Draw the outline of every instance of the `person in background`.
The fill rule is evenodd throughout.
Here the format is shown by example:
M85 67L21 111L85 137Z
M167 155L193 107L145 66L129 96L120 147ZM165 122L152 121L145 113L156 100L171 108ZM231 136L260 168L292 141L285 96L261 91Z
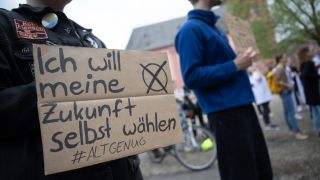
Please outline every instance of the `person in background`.
M142 177L139 166L139 160L135 157L124 158L79 169L46 176L44 174L43 156L39 121L37 110L37 100L33 69L33 65L32 44L60 45L99 48L105 48L103 42L93 35L90 29L84 28L68 18L63 11L64 7L72 0L27 0L27 4L21 5L17 8L10 11L4 9L0 9L0 97L1 101L0 108L1 119L0 134L0 179L3 180L140 180Z
M304 47L298 52L298 56L300 60L301 64L300 68L303 85L305 90L305 94L307 103L310 107L312 115L312 120L313 126L316 131L318 131L318 135L320 138L320 100L319 81L320 75L318 75L317 70L315 64L312 60L312 56L311 52L308 47Z
M293 71L292 70L292 61L290 57L286 57L287 59L287 63L285 67L288 74L288 81L292 83L293 84L293 88L292 91L291 96L293 100L294 109L295 114L295 118L298 120L302 120L304 118L300 115L299 111L300 113L298 106L300 102L299 99L296 98L296 94L298 90L296 89L297 85L296 77L297 77L295 72Z
M245 70L251 65L256 53L251 47L241 54L237 55L229 44L226 34L215 25L220 18L210 9L222 4L222 0L189 0L194 7L188 14L188 19L176 36L175 41L175 46L180 58L181 70L185 85L194 92L201 107L204 113L208 114L209 125L216 137L219 169L220 175L222 180L232 180L236 179L255 180L273 180L273 175L270 160L265 140L254 108L252 104L254 100L248 76Z
M315 49L314 47L313 53L313 57L312 60L315 64L316 69L317 67L317 72L319 76L320 74L320 48L318 45ZM319 84L320 86L320 81ZM319 88L320 90L320 87ZM311 109L310 110L311 112Z
M292 74L294 82L294 94L295 100L297 103L297 112L301 112L303 111L306 104L306 102L304 94L304 89L301 81L300 72L297 67L292 61L292 59L290 59L290 63L289 64L290 70Z
M255 100L255 103L260 110L263 117L265 127L263 128L266 130L280 130L279 126L275 125L270 122L270 118L269 116L270 112L270 108L269 106L270 102L272 99L272 95L269 89L266 79L261 73L260 71L252 66L248 70L249 73L249 77L251 85Z
M286 68L287 60L287 58L283 55L281 55L276 57L276 61L277 65L275 68L275 75L276 83L280 86L282 87L280 94L283 106L285 118L287 125L291 133L294 134L297 139L303 140L308 138L308 136L301 131L298 125L297 120L295 117L295 110L293 102L292 93L294 86L294 85L290 77L290 75Z
M314 55L312 59L312 60L315 64L316 70L317 68L317 72L320 76L320 47L318 47L314 49Z

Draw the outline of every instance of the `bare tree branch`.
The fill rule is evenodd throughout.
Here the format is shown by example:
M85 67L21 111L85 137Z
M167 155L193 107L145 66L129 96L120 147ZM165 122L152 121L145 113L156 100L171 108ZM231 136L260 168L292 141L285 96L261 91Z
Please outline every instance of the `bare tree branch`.
M301 6L294 0L290 1L297 7L295 8L298 8L302 13L303 14L307 16L310 20L311 21L313 21L313 17L306 11L304 10L302 6ZM310 2L311 0L308 1Z
M292 11L288 5L282 0L278 0L278 1L282 6L286 12L290 14L301 26L303 26L304 29L307 34L309 34L309 36L315 39L317 39L317 35L313 33L305 23L300 19L296 13Z
M320 25L318 19L318 15L316 11L316 1L314 0L309 0L310 6L311 4L312 13L314 21L313 21L317 35L320 36Z

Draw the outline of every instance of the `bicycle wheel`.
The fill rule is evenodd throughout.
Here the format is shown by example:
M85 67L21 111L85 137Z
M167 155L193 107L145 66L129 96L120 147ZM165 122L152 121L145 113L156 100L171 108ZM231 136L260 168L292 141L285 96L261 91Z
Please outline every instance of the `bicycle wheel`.
M189 131L185 132L184 130L184 142L180 144L176 144L174 147L174 151L177 159L183 166L189 169L194 171L207 169L213 165L216 160L217 156L216 142L214 137L211 132L206 129L202 127L196 126L192 126Z
M152 163L159 164L162 162L166 155L166 153L164 149L162 148L157 148L159 149L155 149L147 152L149 158Z

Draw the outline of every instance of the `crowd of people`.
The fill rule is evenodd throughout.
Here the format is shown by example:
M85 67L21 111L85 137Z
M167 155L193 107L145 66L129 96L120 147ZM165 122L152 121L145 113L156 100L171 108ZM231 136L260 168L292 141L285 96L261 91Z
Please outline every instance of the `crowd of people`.
M296 139L304 140L309 137L299 126L297 119L303 119L299 112L303 109L305 104L309 106L314 129L319 132L319 81L318 69L320 65L320 51L313 56L309 47L301 48L297 54L300 63L298 67L294 66L294 62L285 55L280 55L275 58L275 64L267 74L263 74L256 66L252 65L255 60L255 53L251 47L244 52L237 55L232 49L225 34L215 25L219 18L209 10L213 7L223 2L221 1L190 0L195 10L188 12L188 20L180 30L175 40L175 46L180 58L182 75L186 86L193 90L200 106L208 118L209 127L215 135L217 144L219 171L222 180L233 179L261 180L273 180L273 175L268 152L265 141L253 104L257 105L257 109L263 118L265 130L279 131L280 127L272 122L270 118L272 116L269 105L273 98L272 93L280 96L283 105L284 119L290 132Z
M275 58L275 62L273 67L269 67L269 71L264 74L257 67L253 66L247 70L248 72L257 107L263 118L266 130L279 130L279 127L270 123L270 114L271 114L269 105L272 98L272 93L280 96L282 102L285 121L291 134L294 134L297 139L305 140L309 137L300 129L298 121L301 117L298 113L303 109L308 108L310 111L310 115L314 129L320 138L319 121L320 123L319 108L320 103L319 98L320 94L319 87L319 64L318 66L319 48L312 50L308 45L300 49L297 53L297 63L293 63L291 59L285 55L280 55ZM299 64L298 69L296 64Z

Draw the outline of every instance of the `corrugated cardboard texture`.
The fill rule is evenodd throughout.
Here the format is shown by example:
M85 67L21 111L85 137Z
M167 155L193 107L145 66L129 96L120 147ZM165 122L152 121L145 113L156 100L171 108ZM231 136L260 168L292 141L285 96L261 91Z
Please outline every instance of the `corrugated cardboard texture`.
M256 43L253 33L251 29L250 23L237 17L229 15L225 15L224 17L224 21L227 27L229 33L231 37L237 51L241 53L242 52L244 52L247 48L251 47L258 53L260 52Z
M179 119L176 110L176 105L167 56L163 53L127 51L58 46L34 45L34 55L39 114L43 147L45 170L46 175L84 167L140 153L156 148L178 143L182 141L182 135Z

